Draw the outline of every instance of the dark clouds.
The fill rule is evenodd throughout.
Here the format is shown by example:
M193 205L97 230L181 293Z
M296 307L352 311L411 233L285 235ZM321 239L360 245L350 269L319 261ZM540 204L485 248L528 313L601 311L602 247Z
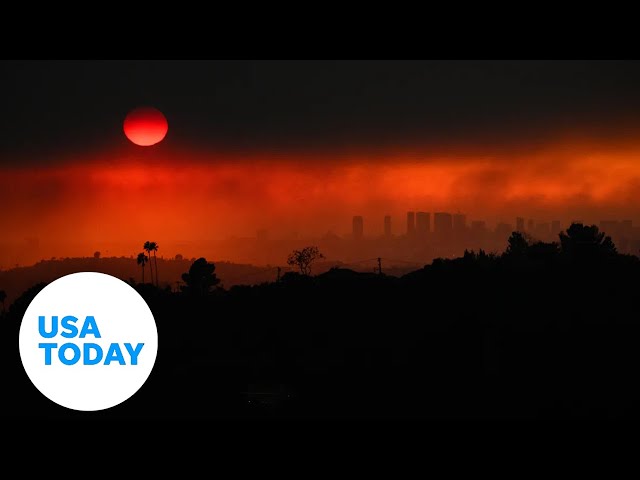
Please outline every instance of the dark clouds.
M127 143L121 132L121 123L129 108L150 103L164 111L170 121L168 143L195 148L215 149L323 151L347 148L369 150L423 146L446 149L472 146L477 149L526 145L528 149L564 133L591 136L634 136L640 123L640 62L613 61L292 61L220 62L198 61L34 61L0 63L0 93L2 100L0 124L0 161L5 164L26 159L40 161L63 154L76 155L88 150L119 147Z

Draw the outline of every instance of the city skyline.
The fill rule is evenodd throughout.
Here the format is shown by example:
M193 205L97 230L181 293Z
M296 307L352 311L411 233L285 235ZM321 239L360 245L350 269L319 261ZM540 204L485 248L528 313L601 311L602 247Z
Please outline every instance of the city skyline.
M452 257L461 254L465 250L486 250L500 254L506 247L506 240L515 231L522 232L534 241L558 242L558 234L572 223L592 224L611 237L621 253L637 254L640 250L640 226L634 226L632 219L604 219L594 222L583 222L580 218L566 224L558 220L542 221L526 217L515 217L513 223L499 222L492 225L481 219L470 218L464 213L408 211L398 218L391 215L379 215L375 217L356 215L351 217L351 228L338 232L327 230L323 234L303 235L296 233L284 233L272 228L257 228L252 235L232 235L219 239L173 242L163 240L159 257L170 259L176 256L190 258L205 254L220 261L256 264L260 265L281 263L287 249L312 243L321 245L325 248L340 242L348 248L340 250L338 255L329 255L335 261L348 261L359 256L360 248L355 248L355 257L351 252L352 241L361 242L394 241L407 240L415 247L438 247L437 251L421 250L417 253L404 250L406 243L385 245L387 255L397 247L400 254L394 253L393 257L404 257L403 261L427 263L438 256ZM40 255L41 246L39 237L24 238L20 245L3 243L4 263L0 262L0 269L6 270L16 266L25 266L52 258L91 257L97 250L105 256L133 258L138 246L104 242L89 248L71 244L71 254ZM445 225L445 232L438 232L438 226ZM264 249L267 245L274 250L270 253ZM22 254L16 256L15 250L21 250ZM32 256L24 257L25 251Z
M0 264L3 268L54 256L91 255L96 249L115 255L130 255L142 237L161 240L163 255L187 254L203 246L217 257L235 258L234 238L309 239L352 234L353 216L362 216L362 237L404 234L407 212L414 212L413 224L419 236L451 221L454 231L462 222L475 232L498 230L503 237L523 217L527 231L537 233L527 222L534 218L541 236L557 222L565 226L576 219L591 224L618 218L640 226L640 176L638 132L640 96L633 78L640 78L638 62L415 61L399 62L216 62L1 62L0 90L6 99L0 143L0 203L3 207ZM145 147L132 142L125 118L142 106L161 115L161 141ZM159 125L152 120L135 131L149 134ZM224 249L215 251L215 245L226 242Z
M507 420L513 418L562 420L634 418L640 398L631 379L638 368L637 281L640 271L640 61L394 60L339 61L159 60L19 61L0 61L0 314L1 323L9 329L2 352L8 419L84 418L259 419L422 419L427 427L444 420ZM97 369L115 379L120 366L92 358L93 338L87 338L82 349L65 332L76 319L98 317L105 343L142 346L148 339L115 338L106 326L123 322L113 304L132 310L124 323L133 329L141 311L156 324L159 349L152 375L131 359L129 372L148 379L132 401L117 403L97 414L49 401L38 384L53 385L46 356L36 366L41 382L33 382L22 351L45 353L57 348L64 396L95 393L85 379ZM57 281L80 271L108 275L119 288L91 282L69 284L67 293L50 289ZM44 318L51 317L51 343L42 343ZM23 331L39 332L24 351ZM142 300L134 303L116 293L122 289Z

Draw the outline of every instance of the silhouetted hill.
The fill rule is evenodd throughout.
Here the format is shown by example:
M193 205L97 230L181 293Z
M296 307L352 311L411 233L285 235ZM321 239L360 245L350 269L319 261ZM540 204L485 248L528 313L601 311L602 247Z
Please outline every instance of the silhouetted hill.
M0 271L0 289L6 290L7 296L6 303L8 307L18 295L34 284L41 282L47 283L67 274L85 271L94 271L109 274L128 282L141 282L142 277L141 268L136 262L136 258L122 257L108 257L102 258L84 257L43 260L31 266L21 267ZM221 280L225 288L241 283L250 284L274 280L276 275L275 268L225 262L216 262L216 273ZM193 259L165 259L157 257L160 288L168 287L177 291L182 274L188 270L192 263ZM144 279L150 283L150 277L148 269Z
M640 394L634 380L640 365L640 352L636 344L640 334L637 299L640 258L619 254L604 238L577 228L562 245L531 243L513 235L506 251L501 256L471 251L456 259L437 259L431 264L399 278L338 268L310 277L288 271L278 282L242 285L201 295L173 292L146 285L136 285L154 314L162 340L156 365L148 381L132 399L107 411L95 413L92 418L146 417L155 418L425 418L429 419L576 418L637 418ZM0 352L7 367L5 381L12 386L7 410L12 416L81 417L85 414L60 409L34 391L20 365L15 340L10 340ZM9 332L6 338L15 339L25 308L39 288L35 287L14 304L3 320Z
M137 263L135 258L129 257L76 257L44 260L30 266L13 268L8 270L0 271L0 290L5 290L7 295L6 304L7 308L18 295L34 284L41 282L47 283L67 274L85 271L93 271L110 274L125 281L137 283L142 281L141 267ZM277 277L277 266L258 266L223 261L215 262L217 275L221 280L221 287L228 288L237 285L251 285L274 281ZM157 257L160 288L170 288L177 291L182 283L182 274L188 271L194 259L168 259ZM331 261L321 261L314 266L314 272L325 272L333 268L340 268L341 262ZM415 268L413 265L384 267L387 274L399 276ZM151 282L148 266L144 281ZM292 268L280 267L283 275Z

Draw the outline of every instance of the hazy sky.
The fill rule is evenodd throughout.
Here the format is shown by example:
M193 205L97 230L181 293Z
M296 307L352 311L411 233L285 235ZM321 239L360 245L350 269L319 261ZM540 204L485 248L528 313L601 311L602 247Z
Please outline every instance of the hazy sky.
M120 138L122 119L133 106L150 103L166 113L172 128L172 142L196 147L263 149L332 150L343 146L360 147L421 145L526 146L573 131L607 135L638 125L640 118L640 62L602 61L103 61L57 61L1 62L0 71L2 109L0 147L3 163L11 163L12 157L6 154L35 151L43 155L58 152L86 152L97 147L112 148ZM44 160L42 155L27 157L33 161Z
M36 237L64 242L67 234L99 247L100 242L152 237L168 246L175 238L206 238L254 234L257 228L316 233L349 231L352 215L365 215L365 233L381 233L383 215L393 214L395 233L402 233L402 216L406 210L462 211L472 219L514 222L515 214L549 220L631 218L638 224L637 205L640 198L640 62L602 61L228 61L220 62L188 61L42 61L16 62L0 61L0 174L2 179L3 239L13 241ZM153 147L136 147L123 136L122 123L128 111L140 105L152 105L165 113L170 127L165 141Z

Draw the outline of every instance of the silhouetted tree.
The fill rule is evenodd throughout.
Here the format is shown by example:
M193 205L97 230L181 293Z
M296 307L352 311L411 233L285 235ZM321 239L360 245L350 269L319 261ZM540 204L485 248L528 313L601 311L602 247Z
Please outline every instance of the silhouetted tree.
M149 265L151 278L152 282L151 281L152 285L154 280L152 264L150 261L151 257L152 246L152 242L148 241L146 241L143 246L143 248L147 253L147 255L149 259Z
M101 252L99 251L95 251L93 255L95 259L99 259L101 255Z
M182 274L182 279L186 285L181 289L204 296L210 292L211 288L219 284L220 281L215 274L215 265L202 257L194 261L189 270L189 272Z
M600 232L596 225L587 226L580 223L573 223L566 231L559 234L562 249L562 253L573 259L601 258L618 254L616 248L610 236L606 236L605 232Z
M5 301L7 296L5 291L4 290L0 290L0 301L2 304L2 310L4 314L5 308Z
M149 242L149 247L151 252L152 250L154 259L155 276L156 286L159 286L157 262L156 253L159 247L159 245L155 242Z
M16 318L22 318L26 310L29 305L33 300L38 293L48 284L44 282L39 282L28 289L15 299L12 303L9 309L9 314Z
M528 258L536 262L544 261L545 262L549 262L553 261L560 252L559 246L560 245L556 242L547 243L539 241L529 245L527 253Z
M514 231L511 235L508 240L508 245L505 254L511 256L525 256L529 247L529 239L523 233L518 231Z
M148 257L143 253L139 253L137 257L137 264L142 266L142 282L144 285L144 274L145 268L144 268L148 260Z
M295 250L288 256L287 264L293 267L298 267L302 275L310 275L313 262L319 259L325 258L316 246L309 246L299 250Z
M470 263L474 262L476 259L476 255L474 251L472 250L465 249L462 257L464 262Z

